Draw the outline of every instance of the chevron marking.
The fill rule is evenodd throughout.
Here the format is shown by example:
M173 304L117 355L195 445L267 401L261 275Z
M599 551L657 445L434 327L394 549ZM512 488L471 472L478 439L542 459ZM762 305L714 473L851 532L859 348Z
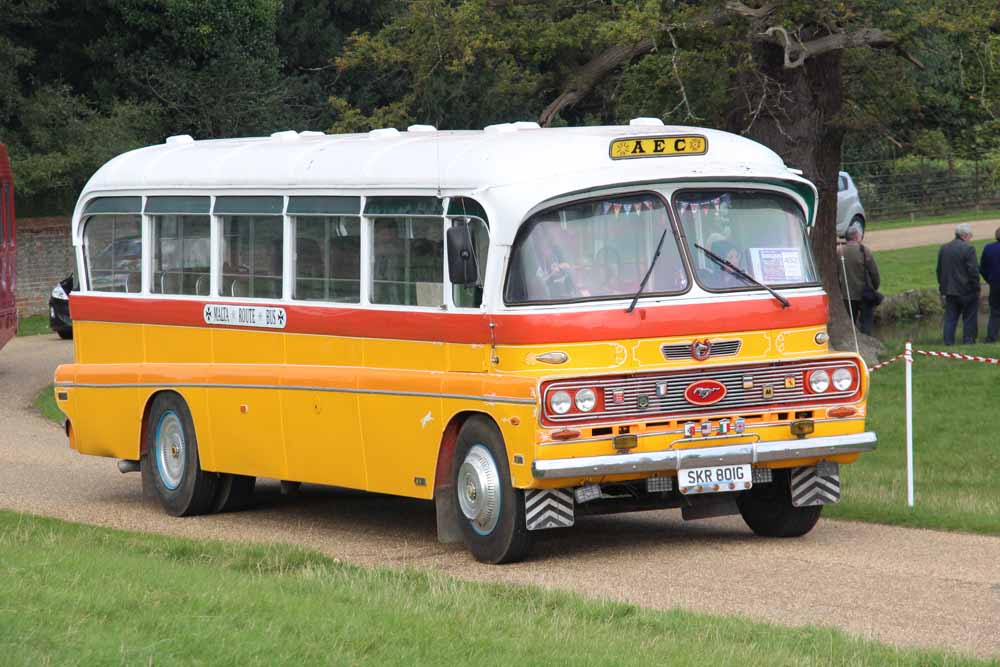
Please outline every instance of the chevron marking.
M568 527L574 525L574 500L572 494L564 490L554 489L556 490L525 490L525 498L526 526L528 530L539 530L553 528Z
M817 474L816 466L794 468L791 477L791 497L793 506L798 507L837 503L839 501L841 493L839 466L832 474L822 475Z

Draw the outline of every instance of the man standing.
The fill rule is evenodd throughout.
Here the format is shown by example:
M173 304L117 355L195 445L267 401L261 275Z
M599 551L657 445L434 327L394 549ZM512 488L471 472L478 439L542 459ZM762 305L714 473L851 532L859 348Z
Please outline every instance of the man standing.
M940 292L944 299L944 309L943 336L945 345L955 345L955 333L959 316L963 319L963 344L972 344L976 341L978 322L978 303L980 290L979 275L974 248L969 242L973 236L970 225L963 223L956 226L954 239L941 247L938 257L937 268L937 276Z
M989 295L990 316L988 321L986 342L997 342L1000 331L1000 227L995 232L996 242L986 245L981 256L980 271L990 288Z
M841 251L843 258L843 271L840 277L841 289L845 299L845 307L849 307L851 313L856 321L860 318L860 331L867 335L872 335L875 310L879 303L879 296L880 277L878 267L872 254L861 242L861 230L857 225L850 225L845 235L846 242Z

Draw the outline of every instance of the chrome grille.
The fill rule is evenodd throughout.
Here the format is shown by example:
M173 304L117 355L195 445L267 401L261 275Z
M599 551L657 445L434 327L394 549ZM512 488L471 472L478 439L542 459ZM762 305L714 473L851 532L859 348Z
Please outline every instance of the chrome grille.
M805 393L804 376L806 371L852 366L858 376L857 366L852 362L845 360L824 360L781 364L720 367L683 371L656 373L614 378L577 379L552 382L546 386L543 399L547 407L549 393L562 389L571 391L587 387L603 394L604 410L583 414L556 415L546 412L546 419L553 423L568 423L610 419L621 420L645 419L739 411L743 412L769 409L780 406L794 407L805 402L836 402L856 395L858 382L848 391L831 390L819 395ZM725 385L728 394L720 401L709 406L696 406L688 403L684 396L685 389L693 382L712 379ZM666 382L667 386L666 396L660 397L657 392L658 384ZM763 393L765 384L773 388L773 397L764 398ZM795 386L790 388L784 384L787 377L795 377ZM622 392L623 402L614 403L615 392ZM753 380L752 389L744 389L744 379ZM647 407L640 407L640 397L644 397Z
M741 348L742 340L725 340L723 341L710 341L711 351L710 356L714 357L729 356L735 356ZM665 344L660 347L663 355L667 360L688 359L692 358L691 351L691 347L692 343L675 343L671 344Z

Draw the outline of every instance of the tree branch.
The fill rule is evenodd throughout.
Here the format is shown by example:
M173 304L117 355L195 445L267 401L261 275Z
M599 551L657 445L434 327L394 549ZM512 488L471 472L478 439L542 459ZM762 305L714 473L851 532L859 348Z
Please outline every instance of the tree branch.
M908 61L923 69L923 64L912 55L905 51L894 36L887 32L876 28L863 28L850 32L834 33L804 42L797 38L793 40L782 26L772 26L760 34L767 40L784 48L784 68L789 69L801 67L808 58L834 51L857 47L864 47L880 49L892 48Z

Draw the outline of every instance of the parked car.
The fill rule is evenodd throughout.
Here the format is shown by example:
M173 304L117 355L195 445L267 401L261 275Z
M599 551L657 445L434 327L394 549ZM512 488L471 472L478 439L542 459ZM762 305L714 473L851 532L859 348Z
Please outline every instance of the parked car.
M74 288L74 277L72 274L55 285L52 291L49 303L50 313L50 328L63 339L73 339L72 321L69 308L69 294Z
M863 233L866 222L866 215L860 200L858 189L850 176L847 172L841 171L839 175L837 209L837 234L841 237L845 236L849 226L854 225L859 227Z

